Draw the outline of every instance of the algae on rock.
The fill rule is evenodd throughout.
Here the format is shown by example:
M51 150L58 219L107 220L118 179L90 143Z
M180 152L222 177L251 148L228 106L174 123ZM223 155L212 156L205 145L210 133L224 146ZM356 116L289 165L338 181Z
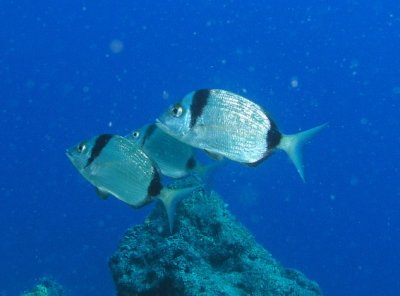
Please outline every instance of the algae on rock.
M291 295L306 296L322 295L317 283L309 280L298 271L284 268L261 246L257 243L251 235L229 212L220 198L215 193L207 194L196 192L181 202L177 208L174 232L170 234L165 211L162 205L158 204L146 220L144 224L135 226L128 230L122 240L118 249L109 261L118 296L150 295L154 296L183 295L193 296L204 295L264 295Z

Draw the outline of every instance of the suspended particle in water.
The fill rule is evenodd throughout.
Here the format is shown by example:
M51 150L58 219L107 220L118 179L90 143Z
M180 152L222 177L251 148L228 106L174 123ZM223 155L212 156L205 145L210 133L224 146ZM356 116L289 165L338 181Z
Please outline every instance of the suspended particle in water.
M29 89L31 89L35 87L35 81L30 79L26 82L26 87Z
M166 100L168 99L170 95L169 94L165 89L162 93L162 97L165 101Z
M360 123L363 125L365 125L369 123L367 118L361 118Z
M116 54L121 53L123 50L124 49L124 45L122 41L118 39L113 39L115 40L112 40L109 46L111 51Z
M250 66L247 68L248 72L254 72L255 71L255 67L254 66Z
M358 177L354 175L353 176L352 175L350 179L350 183L353 187L354 186L358 185L359 181Z
M97 221L97 226L100 228L104 228L105 224L104 220L101 219Z
M296 88L300 85L299 84L298 78L294 76L294 77L291 78L290 84L292 88Z
M400 86L395 86L393 89L393 94L398 95L400 95Z

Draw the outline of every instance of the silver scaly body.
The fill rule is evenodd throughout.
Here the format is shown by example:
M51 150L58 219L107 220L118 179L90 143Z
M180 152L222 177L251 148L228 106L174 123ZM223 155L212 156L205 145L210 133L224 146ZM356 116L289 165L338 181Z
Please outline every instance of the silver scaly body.
M294 164L303 181L305 181L300 147L328 124L323 124L314 128L295 134L289 135L282 134L273 121L259 105L239 95L224 90L214 89L203 89L189 93L179 102L170 107L164 114L158 118L156 124L165 132L179 140L194 147L200 148L217 157L223 157L252 166L258 165L277 149L281 149L286 152Z
M131 133L126 137L141 146L141 149L155 162L163 175L173 178L181 178L189 174L191 170L195 167L196 163L194 152L192 147L177 140L164 132L155 125L147 125Z

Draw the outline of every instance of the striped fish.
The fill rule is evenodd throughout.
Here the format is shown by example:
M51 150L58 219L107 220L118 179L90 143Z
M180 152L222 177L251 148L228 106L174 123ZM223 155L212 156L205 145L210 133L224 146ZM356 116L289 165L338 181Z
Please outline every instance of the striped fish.
M139 129L135 130L126 136L127 138L138 144L143 150L157 165L163 175L173 178L181 178L193 173L198 175L204 179L206 179L211 169L215 168L215 165L202 165L197 160L193 147L186 144L165 133L154 124L148 124Z
M165 132L186 144L202 149L216 157L224 157L251 166L256 166L267 158L278 149L284 150L293 162L301 178L305 181L301 153L301 146L327 125L325 124L316 127L296 134L288 135L281 133L272 118L258 105L250 100L239 95L225 90L215 89L201 89L188 94L179 102L173 105L163 114L156 121L157 126Z
M161 182L161 175L157 167L149 157L140 149L138 145L129 140L124 137L116 135L103 134L82 142L67 150L66 154L72 163L82 176L94 186L100 195L104 196L111 195L135 208L142 207L156 199L160 199L163 203L167 211L170 229L172 231L176 203L185 196L190 193L198 187L187 188L175 190L164 187Z

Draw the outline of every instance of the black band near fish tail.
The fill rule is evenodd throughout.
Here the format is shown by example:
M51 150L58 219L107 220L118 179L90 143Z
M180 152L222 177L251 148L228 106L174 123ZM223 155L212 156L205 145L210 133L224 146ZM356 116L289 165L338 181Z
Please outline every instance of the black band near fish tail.
M208 98L210 95L210 90L206 89L201 89L203 90L199 90L194 93L192 103L190 107L191 120L190 121L190 128L191 128L196 124L197 120L201 115L203 112L203 110L207 103Z
M275 149L280 143L282 136L282 135L279 131L275 123L271 120L270 121L271 126L267 134L267 151L271 151Z
M113 136L114 135L108 134L106 134L98 136L92 150L89 158L87 162L86 167L90 165L100 154L110 140Z
M148 126L146 130L144 135L143 136L142 146L144 146L145 143L147 139L149 139L151 135L152 135L156 128L157 128L155 124L152 124Z
M257 166L268 158L275 150L275 149L280 143L282 136L282 135L279 131L275 123L271 120L270 121L271 126L267 133L267 137L266 138L267 144L266 151L263 157L260 159L254 162L250 163L244 163L247 165L251 167L255 167Z
M159 195L161 191L163 186L162 187L160 175L158 171L156 170L154 170L151 182L150 183L147 190L148 194L148 196L153 197L157 196Z

